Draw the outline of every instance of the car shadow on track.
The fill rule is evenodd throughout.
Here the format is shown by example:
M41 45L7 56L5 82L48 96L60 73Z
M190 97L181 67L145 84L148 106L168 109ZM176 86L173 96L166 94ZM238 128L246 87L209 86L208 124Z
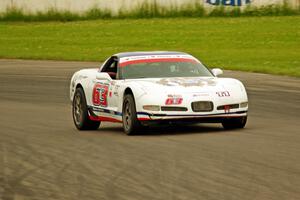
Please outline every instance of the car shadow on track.
M159 126L145 127L140 131L133 135L134 136L157 136L176 135L197 134L210 134L226 132L220 125L204 124L197 124L193 125L169 125ZM121 126L119 127L103 127L97 130L97 132L114 133L121 134L125 135Z

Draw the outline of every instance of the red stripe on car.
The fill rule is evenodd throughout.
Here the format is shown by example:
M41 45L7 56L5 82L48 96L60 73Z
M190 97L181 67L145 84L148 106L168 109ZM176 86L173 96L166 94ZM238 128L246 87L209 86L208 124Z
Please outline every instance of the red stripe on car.
M134 60L128 61L121 63L120 62L120 67L124 67L131 64L146 63L163 62L188 62L197 63L197 61L193 59L185 58L157 58L153 59L148 59Z
M116 122L121 123L123 122L119 120L111 117L96 116L90 116L92 115L89 116L90 120L95 121L101 121L112 122Z
M148 121L152 119L149 118L138 118L139 121Z

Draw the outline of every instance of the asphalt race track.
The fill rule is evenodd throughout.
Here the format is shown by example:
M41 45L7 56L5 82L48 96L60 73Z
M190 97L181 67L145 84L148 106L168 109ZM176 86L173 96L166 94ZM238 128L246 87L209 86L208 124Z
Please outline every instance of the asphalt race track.
M71 107L68 97L69 82L72 74L78 69L97 67L97 63L44 61L0 60L0 200L47 199L80 199L115 200L119 199L136 200L175 200L179 199L186 200L206 199L213 200L259 200L263 199L296 200L300 199L300 79L268 75L226 71L224 76L239 78L244 82L249 93L250 105L249 120L246 129L234 131L224 131L220 125L207 124L188 126L156 128L137 136L128 136L124 135L120 124L103 123L98 131L80 132L75 129L71 116Z

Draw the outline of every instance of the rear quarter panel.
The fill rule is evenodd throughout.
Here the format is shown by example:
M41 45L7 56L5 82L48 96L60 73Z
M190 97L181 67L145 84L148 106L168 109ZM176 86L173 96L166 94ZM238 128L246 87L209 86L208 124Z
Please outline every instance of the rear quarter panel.
M81 86L83 89L85 93L86 99L88 105L91 105L92 101L92 90L91 88L96 79L96 74L98 69L85 69L75 72L71 79L70 90L70 100L73 101L74 95L75 92L77 87Z

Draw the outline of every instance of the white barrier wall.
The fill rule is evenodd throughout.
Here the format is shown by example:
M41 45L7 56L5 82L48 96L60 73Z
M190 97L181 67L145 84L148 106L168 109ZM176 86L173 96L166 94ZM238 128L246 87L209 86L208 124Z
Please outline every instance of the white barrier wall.
M66 10L74 12L82 12L95 7L103 9L108 9L114 12L118 11L120 8L125 9L129 9L129 10L146 1L151 2L155 1L161 6L180 6L184 4L191 3L195 2L196 0L0 0L0 12L5 11L7 7L13 6L18 8L22 8L25 11L31 12L42 11L46 11L51 8L55 8L59 10ZM235 0L236 2L239 1L244 3L250 1L251 5L257 6L273 4L280 4L284 2L284 0ZM300 0L287 0L292 6L296 7L300 6ZM208 5L207 1L209 1L213 3L222 1L224 0L198 0L201 4ZM224 2L231 2L231 0L228 0Z

